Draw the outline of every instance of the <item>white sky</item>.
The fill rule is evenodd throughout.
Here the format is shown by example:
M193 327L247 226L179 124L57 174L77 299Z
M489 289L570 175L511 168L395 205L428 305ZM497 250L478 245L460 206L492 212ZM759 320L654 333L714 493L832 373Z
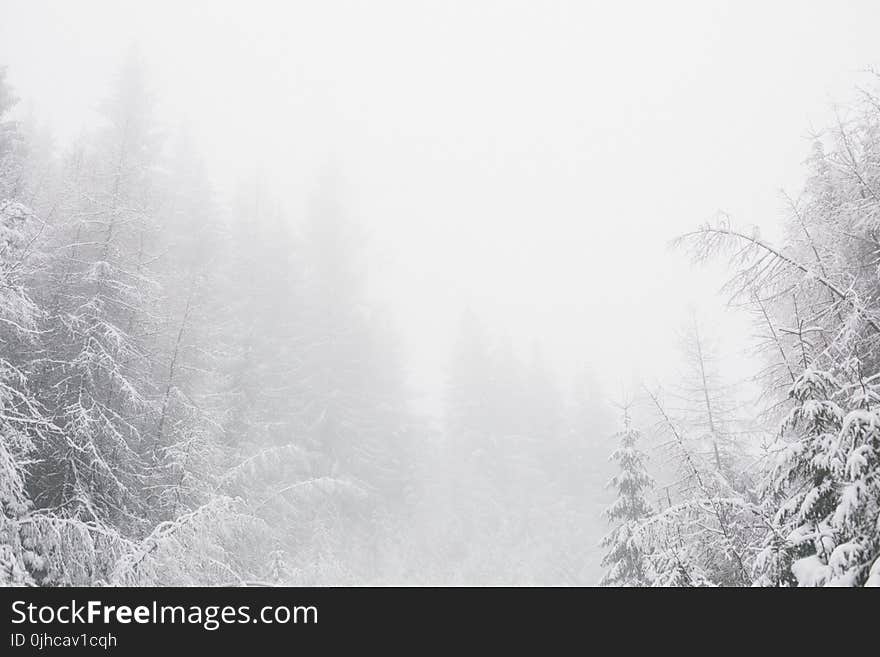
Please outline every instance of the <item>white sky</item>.
M860 71L878 62L878 2L671 2L453 1L169 2L0 0L0 60L21 97L64 141L95 120L95 109L131 42L140 44L168 121L188 120L220 181L260 174L273 182L292 210L299 210L321 166L335 161L349 183L351 211L370 229L375 292L395 313L417 382L429 389L442 376L462 305L471 304L495 330L524 346L536 338L566 372L582 361L591 363L606 387L638 375L651 379L668 375L675 361L675 332L692 306L713 317L731 354L744 346L743 322L719 314L718 275L692 267L665 247L669 239L723 209L743 223L761 223L770 236L780 211L779 189L798 190L809 129L828 124L832 100L850 100Z

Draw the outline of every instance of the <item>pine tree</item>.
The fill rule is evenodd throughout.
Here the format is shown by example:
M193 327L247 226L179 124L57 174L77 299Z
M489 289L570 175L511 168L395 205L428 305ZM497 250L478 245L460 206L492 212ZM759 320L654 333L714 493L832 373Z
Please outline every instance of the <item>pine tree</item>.
M880 466L878 439L877 393L870 381L862 381L849 396L830 373L811 367L795 380L791 394L796 403L783 425L783 441L772 476L769 503L775 511L764 545L756 563L763 585L806 586L837 585L865 585L880 553L877 525L880 512L876 474ZM847 403L843 408L834 399Z
M872 378L859 378L849 397L848 412L845 416L833 450L839 454L842 465L840 499L829 520L837 535L837 544L829 557L831 584L880 586L880 514L880 389Z
M842 428L843 410L832 400L840 390L832 374L809 367L796 379L790 394L795 404L783 424L782 433L794 438L782 445L772 474L770 494L775 511L763 550L757 561L762 583L774 585L792 585L798 582L797 569L806 577L806 567L814 562L822 567L827 566L830 554L834 547L834 532L828 521L837 503L836 473L843 466L834 449L837 435Z
M34 346L40 312L22 286L19 274L23 260L28 257L27 251L33 218L24 206L9 200L0 200L0 315L0 434L0 585L25 584L32 580L26 566L34 565L38 557L33 545L23 545L20 536L21 524L32 506L26 488L26 464L33 457L37 442L43 439L51 429L31 391L29 355Z
M108 525L123 532L147 531L149 515L157 506L148 494L157 459L157 445L148 430L155 412L148 337L155 324L153 296L157 285L149 266L151 237L154 230L156 142L141 70L135 61L128 62L104 111L106 121L99 132L69 162L66 173L72 194L62 201L61 219L48 226L45 239L50 256L30 281L44 310L40 347L35 352L35 378L40 390L40 401L57 430L43 443L31 480L37 506L59 508L67 519Z
M601 565L608 569L601 581L600 585L643 586L648 584L647 565L640 537L640 525L652 512L644 493L654 485L645 468L646 455L637 448L642 436L632 425L628 406L623 407L623 429L616 436L621 443L610 458L618 464L620 472L610 480L609 486L617 490L617 497L605 512L606 518L617 525L599 544L607 550Z
M20 202L22 161L21 136L16 123L6 120L6 115L16 101L5 80L5 70L0 67L0 586L32 584L34 580L31 572L42 569L41 546L35 544L26 531L33 505L28 488L28 466L39 457L38 449L56 429L47 418L34 390L33 355L40 345L40 328L43 312L28 288L28 274L40 259L35 246L36 238L40 231L40 222L31 210Z
M751 304L763 327L768 361L765 398L784 419L757 520L766 528L754 567L761 585L860 585L877 582L878 543L876 394L873 383L880 365L877 337L880 332L880 306L876 292L876 235L880 206L880 161L877 156L880 139L880 105L875 94L865 89L861 102L823 134L815 135L808 164L810 171L801 195L789 200L783 243L777 246L762 238L756 230L737 230L726 217L683 238L695 247L698 260L722 251L729 253L736 271L728 286L733 298Z

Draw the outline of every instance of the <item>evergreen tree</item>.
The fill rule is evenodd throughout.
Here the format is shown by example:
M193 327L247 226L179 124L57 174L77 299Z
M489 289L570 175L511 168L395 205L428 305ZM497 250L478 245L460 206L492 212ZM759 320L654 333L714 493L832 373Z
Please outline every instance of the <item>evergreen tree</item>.
M608 569L601 581L601 585L643 586L648 583L647 564L640 536L640 525L652 512L644 494L654 485L645 468L645 454L639 450L638 444L641 440L641 433L632 426L628 406L623 407L623 429L616 436L621 443L610 458L618 464L620 472L610 480L609 486L617 490L617 497L605 512L606 518L617 525L600 543L607 550L601 565Z
M111 530L135 534L147 531L153 504L149 493L155 472L158 445L148 429L155 416L148 337L155 325L153 296L157 285L148 266L153 225L156 143L140 66L132 59L123 69L115 91L105 107L106 122L90 144L69 162L68 185L75 193L64 200L64 219L50 225L46 235L48 257L31 282L45 311L40 326L41 344L35 351L35 374L40 399L55 430L41 445L39 463L35 465L28 485L37 506L59 508L66 519L110 525Z
M802 570L812 559L825 566L834 547L833 531L828 521L836 505L838 493L835 473L842 465L833 449L843 421L843 410L833 400L839 390L833 375L810 367L799 376L792 387L791 396L796 403L783 424L782 432L794 438L782 445L771 479L772 506L776 508L771 529L765 541L765 547L757 562L763 584L790 585L798 583L791 566L797 561Z
M831 374L811 367L799 376L790 392L796 404L783 425L783 441L773 473L770 503L775 513L757 564L764 585L860 585L868 581L870 572L878 557L878 490L875 475L878 464L876 393L871 383L866 380L848 400ZM848 413L833 400L842 398L851 405Z
M35 545L22 544L21 525L32 505L26 490L26 464L33 458L37 445L53 428L45 418L32 392L30 357L38 333L39 309L28 296L20 278L21 266L28 257L27 250L33 228L33 217L25 207L13 201L0 199L0 315L0 450L0 585L23 584L32 581L27 566L36 566L38 558Z
M735 229L726 217L683 238L695 247L698 260L720 252L728 252L737 271L728 286L734 297L751 304L764 329L768 358L767 395L777 414L787 407L762 503L754 506L765 531L754 564L759 583L767 585L859 585L877 583L877 446L874 379L880 363L877 336L880 331L876 285L876 232L880 202L876 189L880 174L877 155L880 136L880 105L872 91L864 91L862 103L852 107L847 119L840 118L826 133L815 137L808 165L811 169L802 194L790 202L782 245L774 245L754 231ZM787 386L790 394L780 400L780 390Z
M840 498L829 521L837 535L837 544L829 556L830 580L832 584L880 586L880 491L880 404L880 391L872 378L860 378L849 396L848 410L834 446L842 464Z

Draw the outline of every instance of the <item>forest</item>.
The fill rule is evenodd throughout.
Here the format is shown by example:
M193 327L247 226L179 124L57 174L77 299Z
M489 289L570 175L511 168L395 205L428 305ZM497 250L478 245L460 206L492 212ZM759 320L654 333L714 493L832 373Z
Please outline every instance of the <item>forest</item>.
M218 190L191 138L158 122L143 65L134 56L121 66L100 105L101 125L62 147L16 111L16 91L0 76L0 584L35 586L126 585L341 585L880 586L880 95L862 90L839 121L812 137L802 188L779 219L784 240L777 244L726 214L673 239L695 262L726 261L730 277L722 295L751 317L762 367L744 387L730 387L711 334L696 318L683 330L681 378L663 385L633 384L620 396L607 394L585 370L568 391L537 343L525 357L470 310L462 313L443 388L443 411L435 416L413 405L392 322L367 296L360 227L345 205L345 171L325 170L302 217L291 213L273 190L253 181Z
M307 217L295 222L259 185L242 185L227 206L219 198L186 134L168 137L154 121L141 64L133 57L121 70L102 106L103 126L60 153L28 123L5 119L2 125L2 367L2 582L41 585L191 585L417 583L587 583L599 567L592 535L600 525L602 484L596 476L606 451L583 438L599 428L590 390L583 387L580 404L568 409L538 349L527 363L484 331L475 315L466 314L450 369L447 413L440 426L412 410L397 358L393 331L364 298L357 229L338 198L339 175L328 173L314 191ZM8 114L16 97L4 82L0 110Z
M731 273L723 291L729 301L754 316L755 346L764 365L753 377L759 394L745 415L731 389L723 384L710 346L695 325L685 346L691 374L666 394L645 388L641 399L654 410L654 450L660 455L664 482L658 492L648 465L642 428L634 424L626 404L614 458L620 470L610 481L619 494L605 514L616 526L601 542L605 548L603 584L638 586L880 586L880 428L878 375L877 240L880 128L880 96L861 88L857 98L829 129L812 135L806 179L798 197L786 197L782 246L767 242L756 227L739 227L725 213L676 239L674 245L687 250L697 262L726 257Z

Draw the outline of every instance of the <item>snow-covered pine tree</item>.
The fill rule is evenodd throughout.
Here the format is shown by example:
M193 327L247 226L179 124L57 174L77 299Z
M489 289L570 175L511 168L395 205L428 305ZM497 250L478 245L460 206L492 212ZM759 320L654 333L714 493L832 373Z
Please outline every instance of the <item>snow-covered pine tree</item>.
M649 584L647 571L648 567L640 534L640 524L653 512L644 494L653 487L653 480L646 471L645 465L646 455L637 447L642 435L632 424L629 405L623 405L623 429L615 435L620 443L610 458L618 464L620 472L610 480L609 486L617 490L617 497L605 512L606 519L616 524L613 530L603 538L600 545L607 550L601 564L607 569L599 584L605 586L644 586Z
M29 359L36 342L39 311L22 286L19 275L22 263L26 258L33 218L25 207L13 201L0 199L0 348L0 475L0 585L24 584L32 580L27 568L37 560L35 546L22 544L21 523L32 506L26 490L26 466L34 456L35 442L40 441L52 428L41 412L38 404L31 394Z
M836 544L834 531L829 522L838 500L837 476L843 465L836 450L837 436L841 429L844 412L834 400L840 389L832 374L810 366L793 383L790 394L795 404L784 421L781 432L782 443L777 454L768 492L770 505L774 512L763 547L756 561L760 584L782 586L808 582L816 584L819 573L827 569L830 555Z
M845 416L834 447L842 462L840 498L829 521L837 536L837 543L829 558L831 584L880 587L880 388L875 375L868 378L859 377L849 396L848 412Z
M155 286L148 264L153 219L157 148L143 72L135 59L125 65L114 91L104 109L105 124L68 162L65 173L70 194L59 200L59 219L47 227L47 251L51 255L30 282L45 313L41 328L41 348L35 354L35 375L48 417L58 429L41 448L39 463L32 467L36 506L58 508L65 517L84 522L106 523L127 533L148 530L150 513L158 509L148 493L156 446L147 431L154 413L150 358L146 336L152 332Z
M27 290L26 275L34 261L34 239L39 230L39 222L29 208L19 202L21 171L21 137L15 123L7 120L7 113L15 103L14 95L5 81L5 70L0 67L0 586L31 584L33 580L30 570L40 567L40 547L29 541L21 532L33 505L28 493L28 466L32 464L38 446L53 429L33 393L32 356L39 347L41 311Z
M810 171L802 193L789 201L783 243L776 245L762 238L757 230L735 230L726 216L683 239L695 245L698 260L721 251L729 253L736 272L727 287L734 297L751 303L765 330L767 353L773 357L767 371L767 397L778 413L788 406L763 506L762 522L768 528L754 567L761 585L857 585L878 583L877 435L875 379L880 368L880 305L877 294L876 232L880 224L880 159L880 103L875 92L863 88L860 101L838 114L838 121L825 132L815 135L808 163ZM791 392L786 398L778 392L786 388Z
M782 427L783 439L772 475L768 503L775 512L756 564L762 585L804 586L880 584L876 579L880 540L878 529L880 489L877 474L880 469L880 418L877 405L880 397L872 380L863 380L847 392L830 373L811 366L797 378L790 393L796 403Z

